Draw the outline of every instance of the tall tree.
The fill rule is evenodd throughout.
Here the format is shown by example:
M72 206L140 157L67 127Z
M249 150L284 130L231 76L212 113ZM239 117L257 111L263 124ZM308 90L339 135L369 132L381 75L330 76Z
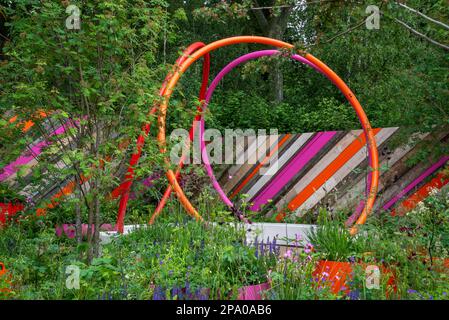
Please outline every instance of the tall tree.
M18 0L15 7L6 8L6 13L10 20L11 41L3 49L7 61L0 68L0 113L9 110L23 119L39 110L43 110L49 115L45 122L37 123L35 132L51 143L39 157L39 163L33 170L34 192L47 192L51 181L74 181L77 188L75 208L70 219L79 223L81 219L89 224L87 257L88 261L99 254L99 227L104 217L104 209L109 203L107 196L117 181L117 164L127 161L127 153L119 149L119 145L136 136L146 118L148 107L156 96L159 83L158 66L153 65L164 33L166 9L164 1L122 0L106 1L102 0L72 1L69 8L69 1L56 1ZM64 134L55 135L48 134L59 126L64 126ZM75 23L77 15L81 24Z

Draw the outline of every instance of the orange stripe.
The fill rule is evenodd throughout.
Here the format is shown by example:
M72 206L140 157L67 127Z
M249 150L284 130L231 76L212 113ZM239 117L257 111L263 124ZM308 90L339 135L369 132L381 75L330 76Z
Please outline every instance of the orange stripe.
M26 121L25 121L23 125L22 131L25 132L29 131L34 125L34 122L30 120Z
M288 205L288 210L294 210L300 206L319 188L330 178L348 161L366 144L366 139L364 133L362 133L331 163L305 188L293 199L292 199ZM374 136L382 129L373 129Z
M28 131L33 127L35 123L31 120L26 120L28 121L23 121L17 124L17 126L19 126L23 125L22 132L24 132L24 133ZM38 110L38 111L37 115L34 116L38 119L39 119L47 117L47 114L42 110ZM17 121L18 117L17 115L16 115L9 119L9 123L11 123L11 124Z
M9 123L13 123L17 120L18 116L16 115L14 116L11 118L10 117Z
M430 193L432 189L441 189L445 185L449 183L449 177L447 173L441 172L434 178L430 181L424 185L408 198L399 205L397 209L392 210L391 215L395 216L397 214L402 215L411 210L415 208L419 202L426 198Z
M244 180L233 192L229 198L231 199L237 195L241 190L252 178L255 174L259 172L260 168L265 164L267 160L271 158L274 153L284 144L291 135L292 134L286 134L273 149L263 160L263 161L259 163L256 167Z

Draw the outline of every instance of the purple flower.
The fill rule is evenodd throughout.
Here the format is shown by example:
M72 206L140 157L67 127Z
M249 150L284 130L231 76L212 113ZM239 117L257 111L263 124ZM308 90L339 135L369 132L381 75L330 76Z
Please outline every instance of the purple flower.
M153 179L150 177L148 178L144 180L143 180L142 184L146 186L147 187L152 187L153 185Z
M273 240L273 248L275 255L279 256L280 252L280 246L277 245L277 239L276 236Z
M410 294L417 294L421 299L425 299L424 298L417 290L412 289L409 289L406 291Z
M182 300L183 298L182 289L180 287L176 286L174 286L172 290L172 297L178 296L177 297L178 300Z
M312 252L314 248L312 244L311 243L307 243L304 249L304 251L307 255L308 254Z
M163 289L159 286L157 286L154 291L153 298L153 300L166 300L165 294Z
M351 291L349 294L349 299L352 300L359 300L360 294L361 293L357 290L353 290L355 291Z
M284 257L284 258L289 259L293 258L292 257L292 251L293 250L289 249L285 252Z
M302 241L302 236L299 234L295 234L295 246L299 246L301 241Z
M260 244L260 251L262 257L264 255L265 247L263 239L262 242Z
M208 289L204 288L200 288L196 290L195 295L198 300L207 300L209 297L209 293Z
M147 178L142 181L142 184L146 186L147 187L152 187L153 185L153 181L159 179L161 177L161 173L160 171L156 171Z
M190 283L187 281L186 280L185 286L186 296L189 297L191 293L190 290Z

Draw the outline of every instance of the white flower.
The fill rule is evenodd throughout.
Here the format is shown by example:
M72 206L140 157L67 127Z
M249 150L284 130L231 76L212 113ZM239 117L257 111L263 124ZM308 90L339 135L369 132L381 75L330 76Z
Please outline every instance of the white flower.
M426 206L425 208L425 205L423 201L421 201L417 203L416 209L419 211L425 210Z
M429 193L430 196L434 196L438 194L439 193L439 189L437 188L432 188Z

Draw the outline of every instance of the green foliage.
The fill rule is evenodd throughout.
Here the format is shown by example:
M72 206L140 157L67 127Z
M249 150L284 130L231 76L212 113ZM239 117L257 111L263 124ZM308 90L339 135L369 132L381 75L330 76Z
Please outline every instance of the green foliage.
M122 250L121 254L131 260L138 257L139 262L137 270L130 275L137 281L143 273L147 274L146 281L156 286L166 288L183 287L187 283L193 291L202 288L210 288L212 296L217 296L225 297L231 293L235 294L237 288L247 285L264 282L268 260L258 259L255 255L254 249L243 244L243 233L229 225L212 225L206 226L193 222L189 222L185 224L156 224L150 227L137 231L129 236L105 249L109 253L116 252L116 248Z
M394 271L398 287L399 296L406 296L411 299L430 299L430 295L437 299L448 299L442 293L447 290L448 270L443 265L443 260L449 257L449 248L447 240L449 221L447 217L448 199L447 190L439 194L435 193L419 204L417 208L411 211L404 216L398 216L392 217L386 213L380 216L371 216L361 229L361 233L366 235L364 239L364 247L373 254L366 261L371 262L382 262Z
M191 292L199 292L205 288L209 289L209 298L234 299L238 288L267 281L271 282L271 289L263 293L265 299L447 299L448 273L442 263L448 256L447 232L448 228L447 211L448 206L447 193L435 194L407 215L402 217L385 215L370 216L366 224L361 226L358 236L352 238L342 226L342 217L331 217L324 209L320 212L318 229L308 238L313 244L302 248L300 240L294 239L282 253L261 253L259 247L245 244L243 229L237 228L231 223L198 223L191 220L181 211L171 211L167 217L160 217L156 224L141 228L125 236L118 236L109 244L103 245L101 258L95 258L89 266L80 260L83 244L77 246L74 240L55 237L52 226L41 222L23 221L19 224L12 224L0 231L0 254L12 277L12 297L19 299L151 299L156 296L169 299L182 299L187 298L181 289L188 287ZM330 293L327 286L312 280L316 262L321 259L353 262L353 273L348 284L351 290L351 296ZM364 265L378 265L382 270L380 289L367 289ZM65 270L68 265L75 265L81 268L80 290L68 290L65 285L66 277ZM394 274L396 293L386 282Z
M274 266L274 256L256 257L255 248L244 244L244 231L228 224L206 226L192 221L184 223L161 223L137 230L128 236L119 237L109 244L103 246L101 258L95 258L89 266L78 260L73 241L56 238L48 229L28 230L19 225L12 225L0 235L0 252L8 256L4 262L13 273L14 293L15 298L44 299L52 298L65 299L100 299L103 293L116 299L152 299L151 286L156 286L168 289L189 285L192 291L202 288L209 288L211 297L236 297L237 289L246 285L257 284L266 281L266 270ZM69 265L75 265L81 268L79 290L70 290L65 287L65 268Z
M355 237L351 236L347 228L344 227L343 220L341 217L336 219L331 219L329 213L325 210L321 208L319 215L318 222L318 226L312 230L308 236L309 240L323 256L323 259L335 261L347 261L351 257L360 256L363 252L364 249L359 240Z
M0 186L0 202L5 203L13 202L18 201L23 201L24 197L16 192L15 190L11 188L6 184L1 183Z

